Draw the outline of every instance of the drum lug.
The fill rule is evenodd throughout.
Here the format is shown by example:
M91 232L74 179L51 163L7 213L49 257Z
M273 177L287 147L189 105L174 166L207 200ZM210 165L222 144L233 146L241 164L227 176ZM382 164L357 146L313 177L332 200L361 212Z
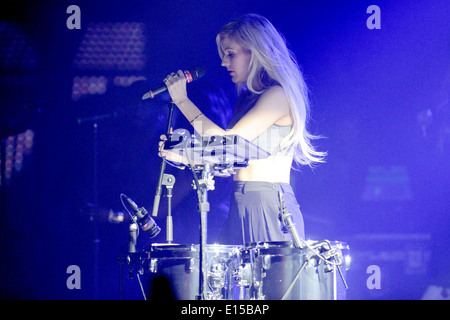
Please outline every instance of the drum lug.
M265 255L261 257L263 258L262 261L262 268L265 270L269 270L271 268L271 264L272 256L270 255ZM263 278L265 275L264 273L264 275Z
M243 263L245 264L240 265L238 269L234 272L234 276L237 286L247 287L251 286L252 280L252 268L251 264L247 263Z
M157 271L157 264L158 260L156 259L150 259L149 271L153 273L156 273Z
M193 258L189 259L188 260L185 264L185 272L188 273L192 273L194 271L195 263L195 259Z
M226 274L224 267L221 263L212 263L212 267L211 265L210 270L208 273L208 278L211 288L216 289L221 289L224 287L225 283L225 272Z

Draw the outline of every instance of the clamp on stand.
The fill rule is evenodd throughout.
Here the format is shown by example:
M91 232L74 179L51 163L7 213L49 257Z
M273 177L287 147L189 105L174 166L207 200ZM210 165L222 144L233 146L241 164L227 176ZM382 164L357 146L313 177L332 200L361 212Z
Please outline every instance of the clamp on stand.
M325 265L324 269L326 273L333 271L333 265L337 268L346 289L348 289L348 287L341 269L342 263L341 259L338 256L338 252L334 249L332 247L329 241L325 240L314 243L316 244L311 245L300 239L292 221L292 215L285 206L283 194L280 189L279 194L281 209L280 215L284 226L289 230L295 247L301 249L307 248L311 251L311 255L306 258L281 300L285 300L292 290L296 282L305 268L311 265L313 258L317 260L318 265L322 260ZM319 251L315 252L317 247Z
M333 248L328 240L323 240L310 244L304 241L305 248L310 249L310 254L306 256L305 260L283 296L281 300L285 300L289 295L294 287L294 286L304 269L312 266L319 265L322 261L324 264L324 272L333 272L333 266L337 268L344 285L347 290L348 287L341 269L342 263L343 265L342 257L339 251Z
M137 218L135 217L130 221L129 228L129 235L128 250L128 254L126 259L129 267L128 270L128 278L133 278L135 272L136 258L136 250L137 240L139 229L137 222L136 223Z
M163 177L162 181L162 185L166 185L167 195L166 193L168 208L166 222L166 240L169 244L173 242L173 228L172 207L172 203L173 187L175 183L176 180L174 176L169 174L164 174Z

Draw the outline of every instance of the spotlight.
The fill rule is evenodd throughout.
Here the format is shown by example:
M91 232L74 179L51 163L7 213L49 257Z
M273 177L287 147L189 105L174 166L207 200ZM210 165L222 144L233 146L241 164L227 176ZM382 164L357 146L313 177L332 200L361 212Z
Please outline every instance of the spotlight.
M25 132L7 137L4 142L5 144L4 148L5 154L5 170L4 174L6 179L11 179L14 171L17 172L21 171L23 168L25 157L23 156L31 154L34 141L34 132L31 130L26 130Z
M145 25L142 23L128 23L91 23L88 27L85 35L81 42L73 62L75 69L86 70L142 70L145 65L145 56L144 51L147 40L145 36Z
M34 44L21 29L16 22L4 21L0 21L0 70L5 71L31 71L36 68L37 60L37 54L34 47Z

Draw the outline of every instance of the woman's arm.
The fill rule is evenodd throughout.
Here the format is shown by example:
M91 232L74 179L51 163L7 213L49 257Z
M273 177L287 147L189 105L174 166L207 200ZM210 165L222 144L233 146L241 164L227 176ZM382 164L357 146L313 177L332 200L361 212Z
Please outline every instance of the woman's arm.
M210 120L205 116L203 114L199 108L187 97L186 82L187 84L186 78L183 72L180 70L175 74L173 73L169 75L163 80L167 87L172 100L189 122L193 125L195 130L202 135L224 135L225 131Z
M271 87L263 93L256 104L234 127L227 131L218 126L205 116L197 106L188 98L186 88L186 79L183 72L180 70L175 77L173 73L164 80L173 101L198 133L202 135L238 135L249 141L253 140L274 124L285 118L291 119L289 103L282 87L278 86Z
M234 127L227 131L227 134L234 135L238 135L249 141L254 140L271 126L281 121L290 124L292 123L289 104L283 88L280 86L273 86L265 91L261 96L253 108L252 108L236 123Z

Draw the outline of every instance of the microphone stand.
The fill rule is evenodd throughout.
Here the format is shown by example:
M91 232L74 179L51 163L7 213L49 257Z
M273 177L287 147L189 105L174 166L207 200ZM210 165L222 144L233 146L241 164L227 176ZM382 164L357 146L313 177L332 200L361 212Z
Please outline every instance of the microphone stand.
M99 227L98 222L99 214L98 216L99 208L99 137L99 120L102 120L104 118L91 117L93 118L86 118L81 121L78 118L78 125L92 122L93 155L93 199L93 206L95 211L95 215L90 217L90 221L92 222L92 233L93 241L92 239L93 253L93 278L94 276L93 282L94 288L93 290L94 300L97 300L99 296L99 262L100 248Z
M6 171L6 138L0 137L0 161L1 169L0 167L1 181L1 194L0 198L1 204L1 208L0 208L2 216L5 217L6 215L6 175L5 177Z
M286 228L287 228L291 235L291 237L293 241L294 246L297 248L303 249L304 247L303 241L300 238L294 226L294 224L292 220L292 215L288 210L285 205L284 198L282 191L280 189L279 194L279 198L281 206L281 219L285 227Z
M173 242L173 223L171 206L172 194L173 187L175 183L175 177L172 175L168 174L164 174L162 184L166 186L167 192L168 209L166 221L166 240L169 244Z
M128 278L131 279L135 276L133 275L136 274L141 290L144 300L148 300L147 299L144 288L141 281L140 276L142 269L141 261L140 256L136 249L137 243L137 238L139 234L138 230L139 230L138 224L136 222L139 216L134 216L131 221L129 225L129 235L128 250L128 254L126 260L128 264Z
M135 262L137 240L138 234L138 230L139 228L137 223L136 222L137 217L134 217L131 222L130 220L129 229L129 234L128 251L128 255L127 260L129 267L128 272L128 276L131 280L132 277L133 279Z
M96 210L98 210L99 200L98 193L99 189L98 178L98 169L99 147L98 125L97 121L94 121L93 126L93 142L94 146L93 159L93 164L94 168L93 177L94 206ZM99 276L99 266L100 242L98 228L98 215L94 218L93 225L93 233L94 241L93 239L94 261L94 299L97 300L98 299L99 287L98 274Z
M158 181L154 198L152 213L152 217L156 217L158 213L161 196L162 190L162 186L166 164L166 163L163 158L161 161ZM166 133L166 137L169 137L171 129L172 124L173 112L175 104L171 101L170 100L168 107L169 105L169 113Z

